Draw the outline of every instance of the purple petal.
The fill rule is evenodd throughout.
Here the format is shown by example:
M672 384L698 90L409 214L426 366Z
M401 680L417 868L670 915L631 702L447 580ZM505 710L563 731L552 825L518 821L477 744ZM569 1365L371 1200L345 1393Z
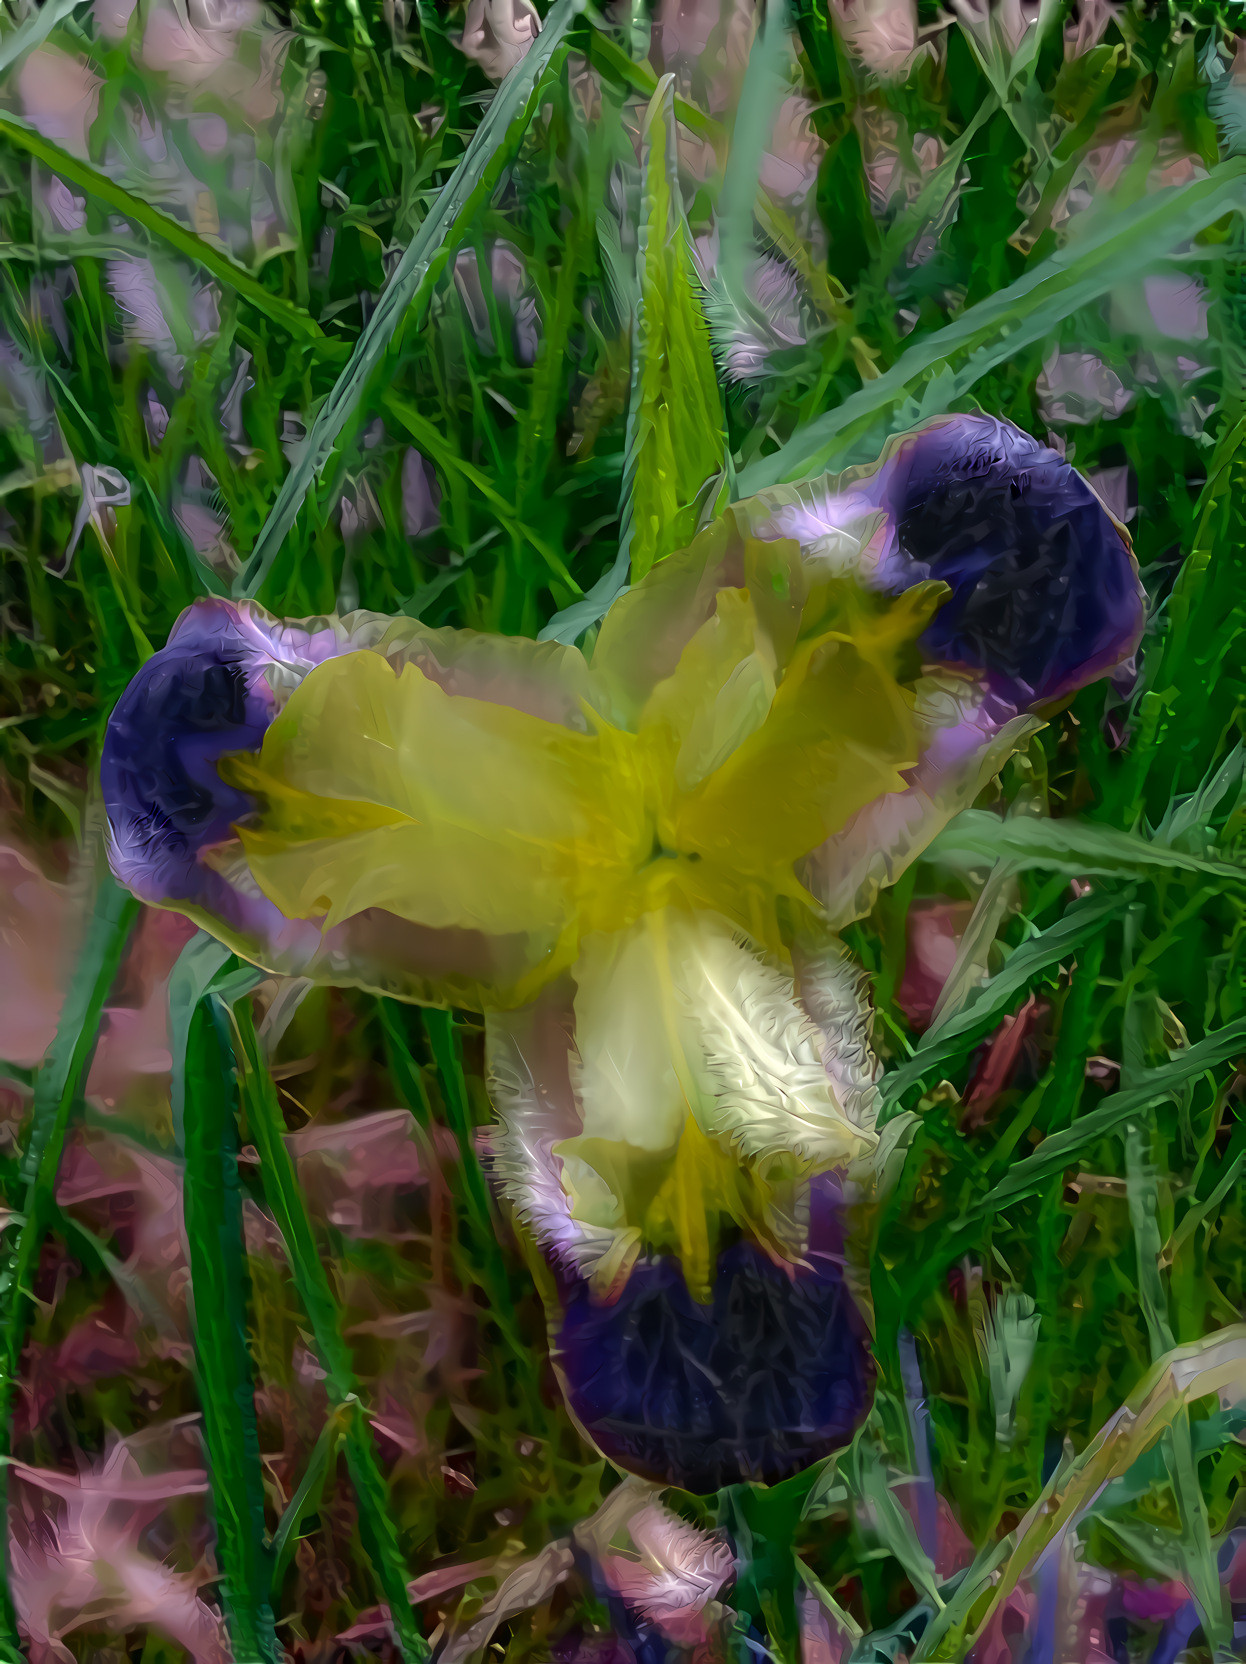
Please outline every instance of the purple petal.
M702 1493L741 1481L776 1483L847 1443L871 1402L873 1371L865 1327L834 1254L813 1246L800 1267L779 1267L752 1242L741 1241L720 1254L711 1302L703 1305L692 1299L677 1261L666 1258L640 1260L614 1302L598 1300L584 1281L562 1278L563 1316L554 1338L554 1354L571 1410L598 1448L617 1465L655 1481Z
M940 420L896 442L864 491L887 515L888 542L882 565L892 582L936 578L953 588L922 641L933 660L983 673L988 688L1019 709L1064 698L1127 659L1138 643L1144 620L1144 597L1126 536L1082 477L1058 454L1007 422L980 416L956 416Z

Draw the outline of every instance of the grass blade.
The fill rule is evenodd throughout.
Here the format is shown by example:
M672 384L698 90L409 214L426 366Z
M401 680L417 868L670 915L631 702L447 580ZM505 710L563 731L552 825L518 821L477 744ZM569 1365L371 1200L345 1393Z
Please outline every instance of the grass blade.
M1212 1393L1239 1402L1246 1394L1246 1325L1236 1324L1169 1353L1154 1365L1124 1406L1113 1415L1077 1457L1060 1465L1014 1532L1001 1544L1012 1550L995 1578L989 1604L967 1607L940 1653L945 1659L971 1656L1003 1601L1089 1509L1108 1483L1143 1457L1186 1406ZM971 1637L964 1634L972 1622L971 1613L977 1614Z
M637 256L637 307L632 326L633 351L620 508L620 538L616 560L589 593L559 613L540 631L540 639L570 643L601 618L626 586L629 575L639 580L659 558L691 542L710 494L724 477L725 425L716 369L702 308L678 174L674 77L666 74L654 90L643 121L644 173Z
M301 1536L301 1527L305 1519L317 1510L347 1423L355 1413L354 1404L343 1404L332 1409L320 1431L300 1483L282 1515L272 1541L272 1599L276 1605L285 1575Z
M1117 1132L1128 1119L1158 1102L1174 1089L1246 1050L1246 1018L1238 1018L1182 1051L1167 1064L1144 1072L1141 1085L1112 1095L1070 1127L1045 1139L1034 1154L1021 1160L966 1216L966 1222L989 1216L1041 1186L1072 1163L1102 1137Z
M231 950L201 929L184 947L175 964L169 979L169 1022L172 1063L171 1095L175 1142L180 1152L184 1147L185 1094L187 1077L186 1062L191 1022L198 1005L212 981L232 957Z
M58 25L72 14L82 0L45 0L43 6L28 16L24 22L6 34L0 42L0 75L5 74L18 59L39 46Z
M285 479L235 587L236 595L255 597L296 519L306 493L332 453L337 440L355 410L408 309L424 293L449 258L479 207L487 200L527 126L543 76L577 14L582 0L556 0L534 44L504 80L457 168L404 253L337 382L317 414L300 453Z
M242 1203L237 1164L238 1139L228 1058L207 1000L195 1005L189 1022L183 1084L185 1151L184 1211L191 1284L196 1370L212 1488L222 1589L235 1664L277 1664L282 1656L269 1599L270 1557L265 1535L264 1502L247 1331L249 1284L244 1257Z
M596 27L590 37L589 59L607 80L648 100L654 96L659 79L648 63L631 60L614 41ZM720 161L726 155L729 141L726 129L696 105L677 95L674 99L674 114L677 121L691 133L711 143Z
M140 905L105 874L98 887L92 921L70 985L51 1048L36 1079L29 1132L18 1174L18 1186L24 1197L23 1220L11 1251L5 1256L0 1273L0 1522L7 1521L7 1460L9 1455L12 1405L26 1330L31 1287L43 1239L55 1205L55 1185L72 1107L88 1071L105 1000L116 977ZM0 1528L0 1649L10 1649L20 1659L20 1641L7 1581L8 1533Z
M748 266L757 252L754 222L765 150L772 137L775 117L787 87L791 50L784 0L770 0L759 19L758 36L750 52L717 207L719 244L716 276L728 304L738 316L743 328L759 311L747 292Z
M534 1417L541 1416L538 1384L531 1355L519 1331L486 1180L477 1154L460 1044L452 1012L426 1007L421 1013L441 1085L447 1119L458 1144L464 1208L470 1233L472 1275L488 1301L491 1317L513 1357L523 1391Z
M369 1423L363 1413L350 1350L343 1336L338 1311L284 1135L285 1129L274 1085L262 1058L248 1003L225 1004L218 996L214 1002L230 1027L248 1128L259 1152L265 1196L280 1228L299 1296L310 1320L319 1361L326 1372L325 1388L336 1410L344 1412L344 1448L357 1496L360 1536L386 1603L403 1658L410 1664L429 1656L407 1593L407 1575L394 1524L388 1512L386 1483L377 1458Z
M928 859L977 866L985 859L1006 859L1019 868L1034 866L1066 871L1074 876L1101 875L1141 879L1149 875L1183 872L1209 875L1225 883L1246 883L1246 868L1195 856L1126 831L1072 818L1055 820L1044 817L1014 816L1004 820L986 810L968 810L957 816L929 848ZM1178 833L1186 828L1184 820L1176 825Z
M268 290L222 248L218 248L93 167L64 150L10 114L0 112L0 134L59 175L135 223L187 259L203 267L252 306L297 339L312 341L325 339L317 323L296 305Z
M692 540L709 489L722 470L724 438L722 405L708 331L697 296L691 242L680 193L673 102L674 76L664 76L647 109L643 131L646 150L644 195L639 238L639 303L628 419L619 551L626 549L633 579L641 579L658 559Z
M1201 1491L1193 1448L1188 1409L1183 1403L1161 1442L1180 1518L1184 1581L1197 1601L1207 1638L1216 1648L1232 1642L1233 1624L1211 1540L1207 1507ZM1157 1222L1159 1210L1157 1172L1150 1158L1154 1133L1153 1116L1130 1119L1124 1130L1129 1211L1137 1259L1140 1302L1151 1342L1152 1363L1159 1362L1176 1344L1168 1314L1168 1292L1161 1264L1161 1241Z
M974 305L953 322L916 342L890 369L829 412L805 426L777 451L751 464L736 477L737 496L744 497L772 485L816 472L835 460L843 461L852 439L866 435L880 419L894 432L950 407L994 366L1050 332L1065 318L1101 297L1120 281L1120 272L1150 263L1240 205L1246 176L1246 158L1233 158L1216 165L1207 176L1184 186L1153 192L1141 202L1114 215L1006 287ZM921 398L912 396L913 383L934 371L939 372ZM948 370L947 362L960 352L972 355L959 371Z
M954 1058L963 1055L1031 983L1035 977L1101 934L1109 920L1125 909L1131 898L1131 891L1115 894L1089 896L1073 903L1059 921L1014 950L1002 970L984 984L966 1003L927 1031L911 1059L885 1077L882 1087L883 1110L879 1120L884 1122L895 1114L904 1095Z
M411 1051L402 1017L404 1008L400 1002L388 997L378 997L377 1008L381 1024L388 1070L404 1104L416 1116L421 1128L427 1130L432 1124L433 1115L422 1072Z

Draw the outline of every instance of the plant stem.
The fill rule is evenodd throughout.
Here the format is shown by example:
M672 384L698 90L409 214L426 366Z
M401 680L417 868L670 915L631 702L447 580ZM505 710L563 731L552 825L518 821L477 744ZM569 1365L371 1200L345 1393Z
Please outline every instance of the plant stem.
M214 1001L229 1024L248 1129L259 1153L265 1197L281 1231L296 1287L312 1328L318 1359L326 1372L325 1389L335 1409L345 1411L344 1446L357 1498L360 1534L380 1590L389 1608L395 1636L406 1664L418 1664L429 1656L407 1593L407 1574L395 1526L388 1510L386 1482L379 1463L348 1344L342 1334L340 1314L314 1234L313 1227L284 1136L285 1128L275 1088L261 1053L248 1000L230 1006Z
M0 1264L0 1658L21 1660L23 1656L8 1582L7 1459L11 1451L11 1416L35 1273L54 1203L56 1180L73 1106L78 1097L93 1055L103 1006L119 968L140 904L105 874L97 888L93 918L60 1017L55 1038L36 1080L29 1133L17 1179L24 1198L23 1215L14 1247Z

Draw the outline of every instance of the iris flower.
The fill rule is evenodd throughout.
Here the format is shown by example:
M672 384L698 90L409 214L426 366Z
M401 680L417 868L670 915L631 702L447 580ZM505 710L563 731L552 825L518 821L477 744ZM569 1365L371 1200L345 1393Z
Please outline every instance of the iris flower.
M250 603L196 602L119 700L101 763L116 874L147 902L178 909L264 968L484 1012L493 1108L492 1163L550 1309L552 1351L572 1414L604 1455L638 1475L703 1492L740 1479L775 1481L845 1442L869 1405L869 1335L844 1269L843 1194L870 1170L878 1079L861 979L834 932L858 915L1040 723L1036 713L1129 657L1140 635L1144 604L1126 534L1064 460L1004 422L951 416L892 442L876 467L772 490L736 505L614 603L592 651L362 614L281 624Z

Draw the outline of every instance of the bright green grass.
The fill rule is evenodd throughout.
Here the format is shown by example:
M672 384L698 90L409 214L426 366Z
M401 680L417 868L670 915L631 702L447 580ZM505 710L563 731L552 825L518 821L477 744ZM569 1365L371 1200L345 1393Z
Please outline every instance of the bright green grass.
M1176 249L1208 287L1211 374L1183 397L1164 381L1116 418L1066 430L1082 470L1128 465L1136 481L1135 545L1154 611L1130 705L1092 686L1006 770L1000 793L1079 825L921 863L848 935L874 982L898 1173L871 1258L881 1377L875 1414L843 1461L777 1489L674 1503L754 1548L727 1600L785 1664L798 1656L796 1590L815 1585L867 1632L854 1657L892 1658L914 1605L939 1613L920 1656L959 1659L986 1606L975 1573L1007 1563L1014 1530L1068 1450L1081 1453L1161 1355L1242 1319L1246 1290L1239 1076L1246 1040L1242 638L1246 630L1246 255L1233 113L1208 114L1207 63L1223 28L1217 7L1129 6L1095 49L1065 63L1058 5L1008 75L951 27L943 67L924 62L905 85L872 91L817 6L799 7L800 67L826 149L815 196L830 260L811 290L816 329L753 391L715 379L687 272L602 240L611 180L657 81L629 36L555 5L538 55L484 113L490 85L451 43L461 21L417 0L397 40L379 0L297 0L283 82L286 114L260 134L291 237L245 271L154 194L139 165L121 183L100 172L120 101L144 99L156 83L66 7L49 38L92 62L105 85L85 162L0 118L0 326L46 394L75 462L118 469L132 486L109 549L88 526L64 578L48 572L69 540L79 495L41 476L44 437L17 405L0 412L4 539L0 757L29 840L98 839L92 769L111 704L190 599L230 584L193 555L172 514L173 493L192 454L215 474L246 591L293 617L354 606L532 636L615 568L622 537L636 567L669 552L635 532L670 460L633 418L661 373L717 411L724 491L873 457L887 434L942 409L980 407L1042 434L1035 380L1056 345L1122 366L1139 345L1102 302L1119 277ZM181 967L173 1000L188 1063L179 1090L199 1352L195 1372L167 1359L59 1403L79 1448L201 1407L214 1484L221 1594L239 1659L324 1641L436 1562L535 1552L590 1513L615 1480L569 1427L548 1370L540 1301L483 1181L472 1133L489 1119L476 1025L346 992L309 994L277 1050L279 1092L264 1072L243 979L219 956ZM51 1180L67 1129L83 1116L84 1065L133 912L104 879L54 1050L36 1078L24 1150L0 1166L7 1207L2 1408L26 1333L47 1346L107 1292L109 1270L56 1211ZM1228 1646L1214 1553L1243 1510L1241 1426L1198 1400L1083 1522L1084 1553L1113 1572L1180 1577L1204 1607L1203 1659ZM279 1137L282 1123L401 1103L413 1111L422 1152L444 1177L409 1239L357 1241L309 1218ZM924 894L963 896L1001 859L1013 860L1015 893L990 954L996 981L917 1049L898 1004L908 906ZM358 1326L377 1309L413 1313L451 1303L462 1378L409 1376L427 1448L387 1478L363 1405L395 1344ZM125 332L105 276L125 224L172 295L206 272L219 284L220 329L201 347L179 320L180 384ZM446 270L454 255L503 237L521 252L543 324L535 363L520 362L506 311L484 286L494 350L483 350ZM854 112L863 100L949 148L917 206L872 212ZM959 1594L941 1585L888 1485L924 1463L981 1557ZM1048 1007L1030 1064L971 1132L961 1102L977 1045L1033 991ZM1063 248L1046 220L1109 119L1139 142L1105 217ZM1000 1433L983 1286L1027 1295L1035 1349ZM541 1657L604 1613L574 1580L498 1631L507 1658ZM706 109L711 87L694 76L674 116L737 159L760 150L757 118ZM414 541L402 532L400 468L413 444L433 465L441 492L441 529ZM31 193L56 169L86 202L85 230L50 240ZM288 1424L274 1406L299 1403L295 1347L313 1350L327 1374L328 1422ZM242 1247L242 1201L266 1202L288 1243L290 1274ZM82 1265L58 1304L28 1298L46 1232ZM1147 160L1166 144L1200 157L1210 176L1156 198ZM384 524L344 540L336 504L367 484ZM752 235L748 168L727 173L727 236ZM245 447L226 439L219 413L246 353ZM315 423L301 469L282 453L283 411ZM176 122L169 134L223 200L230 186ZM915 1359L928 1397L928 1440L904 1392L902 1359ZM401 1653L418 1660L430 1609L399 1617ZM903 252L927 222L941 226L932 260L909 268ZM586 126L579 102L586 57L600 76L600 114ZM123 1134L174 1149L173 1122L157 1114ZM141 414L149 386L167 406L168 429L155 446ZM757 223L774 248L799 248L797 230L772 211ZM682 212L653 176L646 197L658 231ZM65 1435L35 1432L20 1456L53 1465ZM699 188L685 205L692 235L708 229L714 191ZM629 287L647 297L646 329L629 338ZM59 341L45 295L59 281L67 336ZM1110 1088L1086 1077L1088 1059L1120 1064ZM273 1470L295 1424L302 1466ZM17 1656L12 1609L0 1600L1 1645ZM132 1657L163 1658L162 1642L129 1635ZM462 1593L462 1620L492 1591L485 1580ZM378 310L391 251L410 249ZM1130 744L1110 748L1107 707ZM105 1637L71 1634L81 1657Z

